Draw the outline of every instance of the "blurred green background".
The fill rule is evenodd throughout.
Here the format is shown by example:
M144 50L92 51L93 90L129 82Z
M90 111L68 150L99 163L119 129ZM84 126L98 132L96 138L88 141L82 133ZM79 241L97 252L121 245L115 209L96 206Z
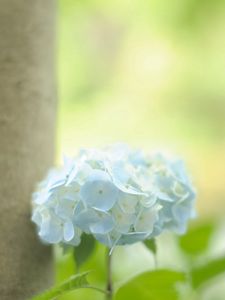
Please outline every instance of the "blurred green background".
M160 149L167 150L184 158L198 191L197 209L200 218L212 217L218 219L224 215L225 207L225 178L225 77L225 1L221 0L116 0L112 1L94 0L60 0L58 22L58 90L59 98L57 144L57 157L60 162L63 153L72 156L81 147L101 146L118 141L127 142L132 145L145 150ZM153 263L152 257L138 245L121 249L115 255L115 279L119 280L146 267L146 261ZM104 249L100 246L96 251L93 260L84 267L96 269L90 277L99 282L104 281L104 260L102 256ZM75 271L69 256L62 257L56 249L58 259L57 272L57 280L61 280ZM100 296L89 292L76 292L62 299L100 299ZM162 260L171 261L170 252L177 251L173 249L162 255ZM203 299L225 299L212 297ZM167 236L162 243L166 242Z

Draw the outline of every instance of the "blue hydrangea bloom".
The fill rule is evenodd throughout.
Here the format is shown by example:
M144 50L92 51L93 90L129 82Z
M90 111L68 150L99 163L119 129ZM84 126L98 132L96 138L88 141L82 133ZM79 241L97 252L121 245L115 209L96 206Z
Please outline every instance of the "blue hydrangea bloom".
M73 159L64 158L64 167L50 171L46 178L38 186L36 191L33 195L33 208L32 221L37 224L39 237L46 243L57 243L79 245L82 232L93 235L98 241L112 248L118 245L130 244L152 238L167 230L173 231L177 233L184 233L189 219L195 217L195 193L182 161L177 159L171 159L161 153L151 154L146 154L141 151L133 150L126 145L117 144L100 150L96 149L84 149Z

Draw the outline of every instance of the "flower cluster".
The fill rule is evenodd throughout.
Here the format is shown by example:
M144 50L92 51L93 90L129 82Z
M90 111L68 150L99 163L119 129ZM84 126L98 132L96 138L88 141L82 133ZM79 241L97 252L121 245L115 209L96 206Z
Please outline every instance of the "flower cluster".
M47 243L59 243L70 244L75 246L79 244L82 232L91 234L100 242L112 248L116 245L130 244L155 237L165 230L170 230L180 233L185 233L187 222L195 213L194 209L195 193L187 175L182 161L169 159L165 156L159 153L147 155L140 151L132 150L127 145L114 145L100 150L92 149L80 151L79 155L73 159L65 159L63 168L50 171L46 179L40 183L37 190L33 195L33 211L32 220L37 224L40 238Z

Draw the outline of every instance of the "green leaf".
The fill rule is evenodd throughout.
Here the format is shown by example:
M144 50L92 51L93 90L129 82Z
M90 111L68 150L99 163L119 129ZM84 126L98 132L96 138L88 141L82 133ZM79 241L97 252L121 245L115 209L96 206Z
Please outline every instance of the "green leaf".
M79 270L82 264L90 257L93 252L95 248L96 241L92 235L83 233L81 238L81 242L78 246L74 248L74 257L76 264L78 270Z
M144 245L155 255L157 251L157 248L156 241L153 237L152 239L148 239L144 241Z
M194 288L198 288L202 285L206 283L210 280L219 275L225 272L225 257L222 257L215 260L211 261L204 265L200 267L196 268L191 271L192 284Z
M194 226L190 228L188 232L184 235L179 237L179 244L181 248L186 254L191 255L193 256L198 255L207 250L211 238L214 231L214 224L212 223L205 223L203 224L199 224L198 226Z
M90 286L86 278L89 272L85 272L83 273L74 275L70 277L70 278L59 285L56 286L44 292L43 294L36 296L33 297L32 300L47 300L54 299L57 297L74 290L76 289L83 288L90 288Z
M55 265L55 284L57 284L62 282L75 274L75 264L73 252L74 251L74 247L71 247L67 252L63 254L62 249L63 248L59 245L55 245L54 247ZM92 268L88 268L86 269L90 269Z
M176 284L179 282L185 282L186 278L184 273L165 269L161 269L163 270L158 270L144 273L132 279L119 288L115 296L115 300L133 299L144 300L174 300L179 299L178 294L176 288Z

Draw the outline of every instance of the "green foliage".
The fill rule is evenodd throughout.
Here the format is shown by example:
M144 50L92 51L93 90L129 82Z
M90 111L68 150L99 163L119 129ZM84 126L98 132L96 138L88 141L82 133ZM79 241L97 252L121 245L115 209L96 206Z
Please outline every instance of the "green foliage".
M90 286L86 278L89 272L86 272L72 276L67 280L60 284L44 292L43 294L33 297L32 300L50 300L76 289L82 288L86 288L90 287Z
M158 270L144 273L132 279L119 288L115 296L115 300L133 299L146 300L174 300L178 299L178 295L175 287L178 282L185 282L185 273L164 269L166 270Z
M184 268L182 272L178 272L168 269L163 269L141 273L138 276L134 277L119 287L114 296L115 300L137 299L144 300L159 300L163 299L172 300L181 299L177 287L178 283L184 284L183 295L188 299L185 293L190 291L185 289L190 283L194 291L198 293L198 289L207 287L207 283L211 280L217 278L218 275L225 273L225 257L220 258L209 261L205 261L201 266L196 265L197 259L207 250L214 231L215 223L205 222L192 226L185 236L179 237L179 243L181 250L188 255L186 259L191 257L193 264L189 270ZM62 261L67 258L69 264L72 260L74 254L78 268L86 262L85 267L96 271L91 273L91 280L94 280L98 286L105 286L106 277L104 264L106 260L104 256L105 248L99 244L89 235L83 235L81 246L77 247L73 251L62 257ZM99 294L87 293L87 289L80 289L81 288L93 288L105 293L105 291L89 285L86 279L87 272L72 277L61 284L40 296L31 300L49 300L62 295L61 299L69 300L74 297L73 293L68 295L67 293L74 290L79 289L76 293L79 299L91 299L89 300L101 299ZM155 239L144 241L143 244L155 255L157 251ZM118 271L113 267L115 274ZM173 255L170 259L175 259ZM98 246L94 252L95 246Z
M59 96L60 100L59 115L59 148L69 149L73 153L77 146L105 144L115 140L124 140L132 144L146 147L162 145L176 146L180 154L186 157L191 164L199 193L198 205L200 214L223 211L221 196L224 192L224 179L221 163L224 157L225 126L224 109L224 93L223 66L225 61L224 46L225 0L177 0L173 1L159 0L148 1L144 0L125 1L81 0L59 0L59 19ZM180 264L186 274L185 264L196 263L208 249L213 232L213 225L204 223L190 228L186 235L179 238L179 246L187 256L182 256L186 261ZM192 266L190 273L193 283L193 289L206 288L209 281L224 271L224 262L219 259L210 262L206 260L202 267ZM95 252L80 264L81 268L94 269L89 278L101 286L105 285L104 247L99 244ZM73 255L69 253L64 256L57 255L57 278L58 282L72 275L75 269ZM146 257L141 252L132 254L132 249L126 253L132 261L133 269L142 270L140 264L147 266ZM120 269L113 268L114 279L125 277L123 256L119 252L113 258L121 265ZM95 293L89 296L87 290L81 289L75 292L78 300L99 300L99 294ZM124 299L143 299L142 289L135 285L139 292L126 292ZM161 245L159 237L157 256L159 265L165 263L160 260ZM171 264L176 264L176 254L171 251ZM62 299L72 300L75 296L71 293ZM150 288L156 283L146 280L146 286ZM154 253L154 245L148 245L144 245ZM158 288L163 287L163 280L159 278ZM124 122L124 112L126 112L126 122ZM220 299L216 294L212 299ZM58 158L62 156L58 149ZM84 254L80 247L80 255ZM117 297L123 292L119 290ZM140 258L135 260L132 256Z
M195 289L200 287L204 284L208 282L208 281L225 272L225 256L214 260L213 260L200 267L198 267L192 270L191 273L192 280L192 284Z
M79 270L82 264L86 262L93 252L95 248L96 241L92 235L83 233L81 238L81 242L78 246L74 248L74 257L76 264L78 270Z
M153 239L149 239L144 241L144 245L155 255L157 251L157 248L156 241L153 237Z
M179 237L179 243L180 247L186 254L194 256L198 255L202 253L208 249L209 243L214 231L214 224L212 223L204 223L196 226L196 225L190 228L188 232L184 235Z
M63 282L65 280L66 280L71 276L75 274L75 264L73 252L73 248L72 248L65 253L64 251L63 253L61 246L58 246L58 245L54 247L54 254L56 262L55 267L55 278L56 284Z

